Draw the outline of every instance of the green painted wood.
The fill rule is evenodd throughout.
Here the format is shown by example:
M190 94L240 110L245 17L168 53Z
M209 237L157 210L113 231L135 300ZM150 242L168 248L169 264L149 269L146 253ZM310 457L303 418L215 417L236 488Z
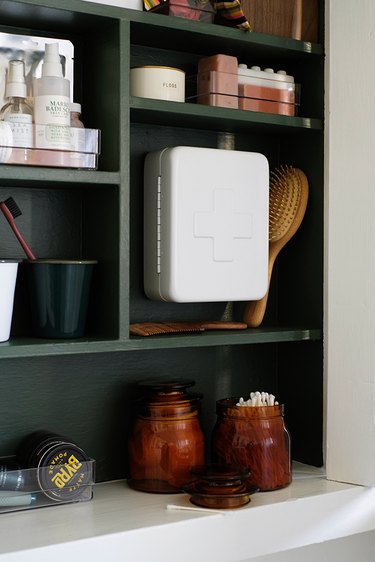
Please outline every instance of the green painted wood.
M311 341L320 340L322 336L320 329L315 329L284 327L278 328L261 328L236 331L210 331L188 335L184 334L141 337L132 336L128 338L113 340L94 338L86 338L74 340L54 340L42 341L36 338L21 338L13 337L7 342L0 343L0 359L23 357L48 356L91 353L140 351L154 349L216 347L226 345L248 345L264 343L275 343L297 341Z
M202 419L208 440L215 420L215 399L262 390L281 395L290 422L294 457L319 465L322 455L322 404L323 170L323 117L324 59L323 46L131 10L92 4L78 0L66 0L58 5L55 0L1 0L0 5L1 31L19 30L71 39L75 48L75 94L82 105L85 125L102 130L102 149L98 172L0 166L0 198L11 195L21 204L23 215L17 219L20 229L40 253L89 254L99 260L87 337L76 341L44 341L29 337L27 311L29 305L25 288L18 290L12 340L0 344L0 454L12 454L19 439L32 430L44 428L66 434L77 441L98 461L99 481L128 476L126 442L131 424L131 414L137 381L156 376L192 377L197 382L195 390L203 393ZM309 207L302 229L281 255L275 267L264 326L256 330L142 338L128 337L128 322L154 320L220 318L228 303L203 303L185 304L152 302L145 298L142 286L142 184L144 156L148 151L175 144L216 147L220 130L236 132L236 149L264 152L273 168L285 162L302 168L307 173L311 190ZM237 56L242 63L285 68L294 75L303 88L299 116L291 118L187 104L129 98L129 67L150 62L180 66L193 75L199 58L224 51L228 53ZM22 255L18 245L4 222L0 222L0 254ZM233 315L240 320L244 303L233 303ZM302 395L310 401L306 410L298 401Z
M1 397L0 420L2 431L0 441L0 455L14 454L17 445L24 435L39 429L45 429L65 435L74 440L91 456L97 460L97 481L109 480L128 476L127 457L127 437L131 427L138 382L153 377L187 377L197 382L193 390L203 394L201 405L201 417L206 435L208 451L211 432L216 419L215 408L217 399L229 396L246 395L254 389L266 388L275 393L277 389L277 347L271 344L259 346L226 346L195 349L193 354L191 348L180 349L137 351L128 354L120 353L51 357L20 358L16 361L8 359L1 361L0 393Z
M49 168L25 166L18 166L0 165L0 186L23 187L31 187L47 185L53 188L69 187L76 188L78 183L81 187L87 186L89 189L94 185L117 185L120 181L120 175L116 172L105 172L97 171Z
M161 124L173 126L194 127L219 131L224 129L232 132L255 131L278 133L289 133L300 132L304 130L322 130L322 123L320 119L305 117L292 117L253 112L235 109L212 107L191 103L166 102L166 101L132 97L130 103L132 119L136 122Z

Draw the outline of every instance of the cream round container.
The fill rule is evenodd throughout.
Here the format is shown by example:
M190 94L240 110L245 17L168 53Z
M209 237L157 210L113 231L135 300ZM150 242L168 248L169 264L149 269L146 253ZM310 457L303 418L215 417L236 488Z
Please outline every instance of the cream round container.
M36 479L40 488L46 496L55 501L71 501L76 499L84 492L86 487L91 481L89 458L77 444L59 435L44 431L37 431L26 437L20 445L17 452L17 458L24 467L36 469Z
M133 96L171 101L181 102L185 102L185 72L181 69L164 66L143 66L130 69L130 94Z

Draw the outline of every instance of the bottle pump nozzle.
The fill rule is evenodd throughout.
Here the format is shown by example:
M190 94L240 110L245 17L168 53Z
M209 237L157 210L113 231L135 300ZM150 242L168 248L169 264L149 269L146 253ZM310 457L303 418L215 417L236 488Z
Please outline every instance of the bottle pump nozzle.
M42 68L42 76L44 77L46 76L63 77L62 66L60 61L59 48L59 43L49 43L45 45L45 51L44 60Z
M26 98L27 92L26 93L25 72L25 68L24 61L20 60L11 60L9 63L6 83L5 96L6 98L17 97Z

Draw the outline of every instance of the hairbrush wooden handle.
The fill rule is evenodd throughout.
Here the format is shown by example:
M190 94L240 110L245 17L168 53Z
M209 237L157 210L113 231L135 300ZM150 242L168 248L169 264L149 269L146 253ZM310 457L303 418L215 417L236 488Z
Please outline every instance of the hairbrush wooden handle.
M264 317L267 305L268 300L269 290L273 267L276 258L278 254L282 247L270 244L269 251L268 274L268 288L266 293L262 299L254 301L250 301L246 304L243 315L243 321L246 323L247 327L255 328L259 326L262 322Z
M287 205L280 205L281 199L276 197L273 201L274 207L271 214L271 197L270 200L270 216L276 215L282 226L284 221L287 227L280 237L274 239L270 239L269 246L268 277L268 288L264 297L260 300L248 302L244 310L243 319L247 326L253 328L259 327L263 320L266 309L273 267L277 256L281 250L295 234L299 228L304 217L307 205L309 188L307 178L303 171L297 168L281 169L281 172L277 178L277 182L284 183L284 187L292 187L299 190L298 204L294 210L294 215L289 223L283 220L289 211Z

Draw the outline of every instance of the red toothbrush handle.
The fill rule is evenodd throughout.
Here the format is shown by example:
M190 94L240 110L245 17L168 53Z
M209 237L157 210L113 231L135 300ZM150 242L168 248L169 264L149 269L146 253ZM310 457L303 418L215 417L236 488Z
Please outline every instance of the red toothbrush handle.
M13 217L7 206L2 202L0 202L0 208L11 227L14 233L21 245L25 253L30 260L34 260L37 259L23 238L16 225Z

